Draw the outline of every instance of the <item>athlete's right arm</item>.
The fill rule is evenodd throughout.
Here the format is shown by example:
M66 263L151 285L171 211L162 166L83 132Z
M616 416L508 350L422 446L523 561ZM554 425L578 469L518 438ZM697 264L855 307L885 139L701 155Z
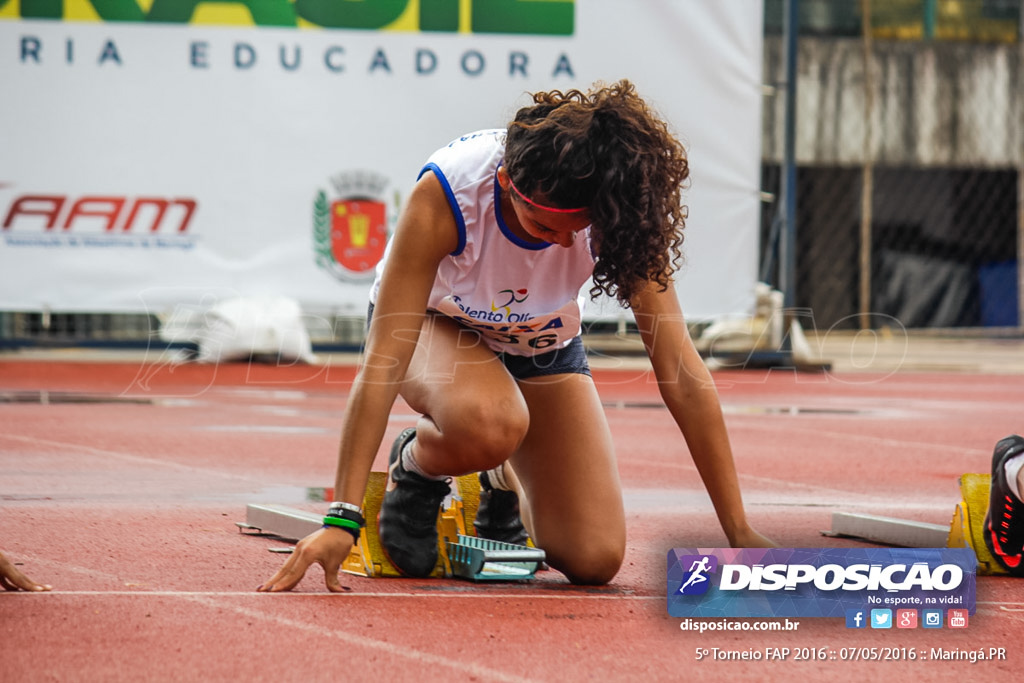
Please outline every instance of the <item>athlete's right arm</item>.
M454 218L441 183L433 173L426 173L417 182L399 219L382 279L361 365L349 397L343 417L334 499L361 505L370 471L388 425L388 417L416 348L430 295L440 261L458 247L458 235ZM341 529L331 527L318 530L301 541L284 566L267 582L258 588L262 591L288 591L300 581L311 564L316 563L324 567L327 589L336 592L342 590L337 577L340 566L353 545L353 536Z

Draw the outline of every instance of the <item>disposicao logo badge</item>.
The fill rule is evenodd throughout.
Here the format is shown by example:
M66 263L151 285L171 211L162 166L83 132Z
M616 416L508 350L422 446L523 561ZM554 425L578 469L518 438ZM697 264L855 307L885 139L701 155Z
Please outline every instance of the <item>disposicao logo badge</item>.
M678 590L680 595L698 595L706 593L711 584L710 575L716 572L718 565L718 558L714 555L686 555L679 557L678 564L679 568L688 567L683 574L682 582Z
M975 609L977 559L970 548L772 548L768 549L700 548L674 548L667 553L667 608L671 617L845 617L852 628L892 628L895 615L932 609L961 613L963 624Z

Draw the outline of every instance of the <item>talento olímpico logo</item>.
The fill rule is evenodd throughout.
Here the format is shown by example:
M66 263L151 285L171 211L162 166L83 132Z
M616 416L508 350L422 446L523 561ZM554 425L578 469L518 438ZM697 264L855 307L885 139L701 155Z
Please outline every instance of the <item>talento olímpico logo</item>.
M672 617L845 617L850 610L893 609L958 609L974 615L977 561L973 551L967 548L794 548L748 549L716 548L707 549L677 548L669 551L667 558L667 609Z

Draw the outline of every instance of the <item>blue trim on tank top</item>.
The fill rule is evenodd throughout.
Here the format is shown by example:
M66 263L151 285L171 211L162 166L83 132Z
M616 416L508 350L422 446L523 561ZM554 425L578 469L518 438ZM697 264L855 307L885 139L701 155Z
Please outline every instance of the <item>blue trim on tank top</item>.
M458 237L458 241L457 248L449 255L456 256L460 255L465 248L467 239L467 235L465 219L459 206L454 193L447 179L441 169L434 163L428 163L421 170L417 178L418 181L427 171L432 171L441 184L446 196L456 222Z

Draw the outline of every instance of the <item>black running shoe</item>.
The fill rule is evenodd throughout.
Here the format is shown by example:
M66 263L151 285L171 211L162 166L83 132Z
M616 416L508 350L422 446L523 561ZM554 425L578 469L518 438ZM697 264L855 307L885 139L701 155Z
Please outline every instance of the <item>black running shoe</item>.
M426 577L432 573L438 561L438 544L437 517L440 506L450 491L450 480L431 480L404 469L401 460L401 452L405 445L415 437L415 429L410 428L403 431L394 442L389 457L389 478L396 486L384 494L378 519L379 536L383 548L392 564L406 577Z
M481 473L479 477L481 485L480 500L474 523L478 536L493 540L526 546L529 536L521 520L518 497L515 492L493 488L486 473Z
M989 508L985 519L984 536L986 545L998 563L1011 574L1015 576L1024 576L1024 562L1021 557L1024 552L1024 503L1013 494L1008 485L1004 468L1005 463L1011 458L1024 453L1024 437L1013 435L1001 440L995 448L992 463L992 476Z

